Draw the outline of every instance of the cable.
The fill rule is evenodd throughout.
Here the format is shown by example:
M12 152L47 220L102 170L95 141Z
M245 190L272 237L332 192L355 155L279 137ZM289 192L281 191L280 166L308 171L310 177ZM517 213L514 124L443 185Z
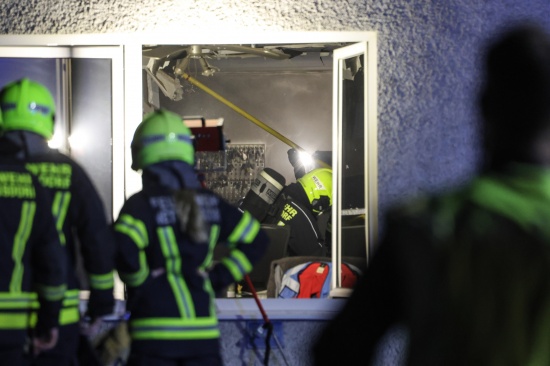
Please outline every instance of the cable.
M262 327L267 330L267 334L265 340L266 345L266 349L264 357L264 365L267 366L269 362L269 356L271 348L270 347L270 341L273 331L273 326L268 317L259 299L256 291L249 276L245 275L246 282L261 313L264 323Z
M245 275L245 280L261 313L264 323L261 328L267 329L267 333L265 341L266 345L266 351L264 357L264 365L268 366L270 352L271 350L270 340L272 336L277 344L282 356L284 361L287 366L289 365L287 361L283 351L280 343L277 338L273 332L273 325L269 319L260 301L254 286L248 275Z

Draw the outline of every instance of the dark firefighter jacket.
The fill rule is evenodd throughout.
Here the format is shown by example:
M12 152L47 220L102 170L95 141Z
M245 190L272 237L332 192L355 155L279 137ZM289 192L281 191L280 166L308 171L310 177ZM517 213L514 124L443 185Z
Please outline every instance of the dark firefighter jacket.
M37 177L39 181L50 193L55 223L61 242L67 253L67 288L60 317L60 324L64 325L78 322L80 318L79 307L79 291L85 286L81 281L87 281L90 291L88 310L90 316L95 317L112 313L114 304L113 293L114 244L103 204L94 186L82 167L69 157L48 147L47 142L40 136L30 132L14 131L5 134L1 139L0 152L3 156L12 156L24 162L27 170ZM82 258L86 278L80 279L77 270L77 259Z
M364 278L360 280L343 309L330 323L315 345L315 365L347 364L347 357L360 349L365 360L372 359L383 336L394 326L404 326L408 333L407 365L476 365L490 366L525 365L550 365L550 224L550 171L531 166L515 164L502 171L488 173L475 179L465 187L442 195L420 199L389 211L387 218L384 238L371 261Z
M270 212L263 222L269 224L288 225L290 228L290 235L288 245L288 256L328 256L330 252L330 239L325 230L320 228L318 220L311 207L309 200L300 183L291 183L283 189L273 205L273 213Z
M47 193L21 164L15 165L2 160L0 164L0 338L0 346L23 346L28 328L36 326L36 331L41 332L57 326L59 312L65 289L65 265L64 254L55 228L51 211L51 201ZM36 314L31 316L31 309L36 309L39 303L38 324Z
M183 357L217 353L219 332L214 300L215 292L242 279L262 256L269 241L268 237L260 228L260 223L247 212L243 214L235 207L226 202L214 193L201 187L191 167L183 162L163 162L147 167L143 173L143 190L130 197L125 203L114 225L114 229L119 250L117 257L117 269L121 278L128 287L132 345L141 353L171 357ZM209 234L205 242L194 242L186 232L181 231L176 212L174 192L185 187L195 192L202 216L206 222ZM212 266L213 247L219 244L228 246L230 253Z

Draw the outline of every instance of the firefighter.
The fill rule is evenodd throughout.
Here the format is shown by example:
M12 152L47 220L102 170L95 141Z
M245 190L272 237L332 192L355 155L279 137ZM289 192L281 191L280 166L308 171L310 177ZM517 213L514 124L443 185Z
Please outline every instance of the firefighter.
M550 36L544 28L527 24L508 28L491 43L486 56L483 81L479 99L482 115L483 169L462 186L416 198L391 208L386 212L384 233L364 276L358 280L352 294L338 313L320 333L312 349L313 365L354 364L358 358L367 364L438 365L456 366L469 365L499 366L508 365L550 365L550 353L550 171ZM386 359L391 353L403 355L402 359Z
M51 348L57 343L58 334L58 320L61 303L66 288L64 255L54 223L50 208L50 201L47 193L21 164L14 165L1 161L0 167L0 250L0 365L22 365L24 361L24 350L29 326L34 326L32 346L34 355ZM37 299L40 306L36 321L31 314Z
M214 302L215 293L244 277L263 254L269 241L268 237L260 228L260 223L247 212L243 213L211 191L201 187L194 169L195 158L191 134L178 115L161 109L146 116L135 132L132 144L132 169L142 172L143 189L126 201L114 225L115 236L119 251L116 262L118 271L128 290L129 328L132 340L128 365L221 365L218 322ZM228 254L215 264L212 263L213 249L219 243L229 247Z
M330 248L329 220L332 201L332 170L325 168L317 168L305 174L294 183L287 185L281 192L274 203L270 214L261 222L270 224L289 225L291 230L288 246L288 256L330 256Z
M58 345L51 350L41 353L35 360L36 366L49 365L61 366L72 364L77 356L79 341L81 315L79 309L80 291L83 287L82 280L88 281L90 293L87 309L88 314L93 321L113 312L114 303L113 290L114 245L103 204L94 186L82 167L69 157L48 147L47 141L53 136L55 116L55 102L49 90L39 83L24 78L6 85L0 92L0 103L2 111L2 120L1 124L4 134L0 143L0 154L13 157L25 163L27 170L37 177L42 186L46 188L50 194L55 223L61 243L67 254L67 287L59 320L60 325ZM77 271L77 262L81 257L86 279L79 278Z

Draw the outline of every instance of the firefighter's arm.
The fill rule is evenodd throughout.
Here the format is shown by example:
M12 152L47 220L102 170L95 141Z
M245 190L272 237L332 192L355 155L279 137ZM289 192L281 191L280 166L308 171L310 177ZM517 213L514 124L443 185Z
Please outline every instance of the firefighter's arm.
M260 228L260 224L251 214L246 211L242 213L231 206L222 203L222 216L225 221L221 224L219 241L227 244L229 248L228 254L219 261L212 269L209 274L214 290L219 290L232 283L242 280L252 269L254 264L260 260L266 250L269 240L267 234Z
M92 319L113 313L114 306L114 296L113 292L114 284L114 279L113 270L111 269L107 271L87 271L88 281L90 288L90 294L88 304L87 313ZM105 264L107 262L112 262L107 266L114 267L114 247L112 254L103 252L104 257L101 261ZM93 255L98 255L102 252L97 252ZM96 263L100 261L101 260L97 260ZM113 242L110 239L109 242Z
M137 218L122 212L113 227L114 236L117 244L116 265L117 270L121 279L128 287L133 288L141 286L147 279L150 273L147 261L145 250L149 243L147 229L145 223Z
M113 236L108 224L103 204L94 186L86 174L79 166L73 167L74 181L72 187L72 194L74 202L77 229L83 261L90 289L90 296L88 304L88 314L93 318L113 313L114 304L113 290L114 284L113 270L114 266L114 254L115 248Z
M94 236L94 244L90 240L86 245L82 245L82 252L89 285L90 293L87 310L87 314L93 319L106 315L112 314L114 307L114 298L113 294L114 282L114 274L113 276L115 247L113 234L108 225L105 226L97 230Z
M30 239L32 247L31 260L34 288L37 294L40 305L37 316L37 322L34 328L34 336L40 338L50 338L51 330L58 326L59 314L66 289L67 261L66 252L61 245L59 238L50 209L51 206L45 194L37 204L32 234ZM36 197L40 197L39 192Z

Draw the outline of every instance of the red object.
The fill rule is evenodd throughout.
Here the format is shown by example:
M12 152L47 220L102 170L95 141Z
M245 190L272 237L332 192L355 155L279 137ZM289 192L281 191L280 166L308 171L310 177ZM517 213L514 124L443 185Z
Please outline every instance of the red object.
M328 264L323 262L311 262L302 272L298 274L298 280L300 284L300 288L296 298L320 298L325 283L331 279L327 278L330 272L330 268ZM347 288L353 288L354 284L357 279L357 275L353 272L347 264L342 263L341 267L342 271L341 275L342 287Z
M195 151L201 152L204 151L212 151L212 152L224 150L224 144L222 128L220 125L216 127L204 127L192 128L190 129L194 137L195 141Z

